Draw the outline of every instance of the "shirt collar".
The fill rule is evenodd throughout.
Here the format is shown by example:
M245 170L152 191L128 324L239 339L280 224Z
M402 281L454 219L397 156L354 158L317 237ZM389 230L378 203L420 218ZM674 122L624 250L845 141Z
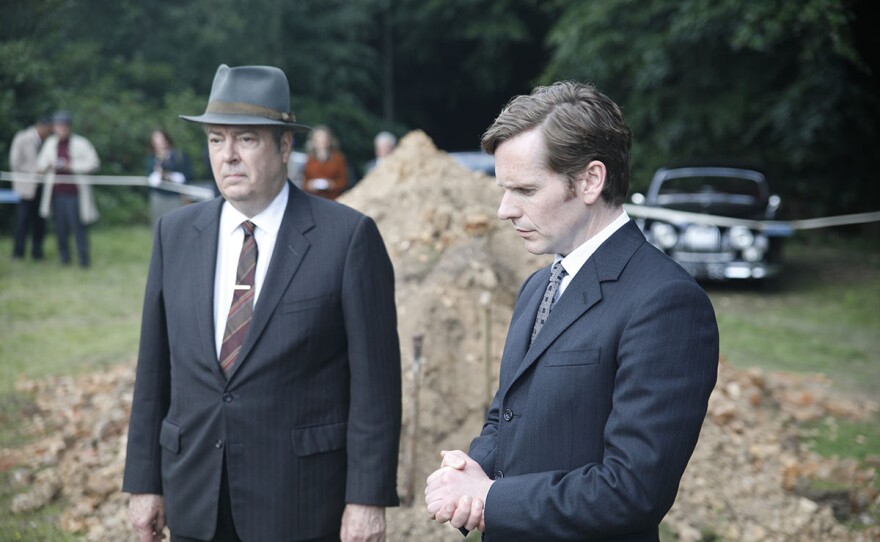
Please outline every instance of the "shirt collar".
M285 182L280 192L265 209L250 219L239 211L228 202L224 202L221 212L219 233L230 236L244 221L249 220L255 224L258 229L273 236L277 236L287 205L290 191L288 182Z
M628 215L624 209L619 216L595 235L564 257L559 254L555 255L554 262L561 261L564 269L569 277L573 277L602 244L630 220Z

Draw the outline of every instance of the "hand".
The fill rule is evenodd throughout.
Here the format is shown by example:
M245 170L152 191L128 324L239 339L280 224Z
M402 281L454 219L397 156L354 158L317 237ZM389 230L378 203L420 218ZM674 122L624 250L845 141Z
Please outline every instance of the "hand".
M163 532L166 524L165 520L164 501L162 495L148 494L131 494L128 511L129 520L135 531L139 542L153 542L162 540L166 537Z
M341 542L384 542L386 527L384 507L362 505L356 504L347 504L343 514L340 535Z
M449 521L453 527L460 528L485 530L484 509L489 489L493 483L478 464L465 453L461 451L441 451L443 460L440 468L428 477L425 492L426 511L431 518L441 523Z

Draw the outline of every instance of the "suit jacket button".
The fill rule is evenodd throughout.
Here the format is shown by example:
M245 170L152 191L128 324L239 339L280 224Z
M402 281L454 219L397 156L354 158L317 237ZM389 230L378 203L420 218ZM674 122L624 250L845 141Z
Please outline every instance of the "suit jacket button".
M223 401L226 403L230 403L233 401L233 397L232 394L227 393L223 395Z
M502 471L498 470L499 471L496 471L494 475L494 479L496 480L500 479L504 477L504 475Z
M508 422L512 420L513 416L513 413L511 409L506 409L503 413L503 419Z
M219 449L223 447L223 441L218 439L215 443L214 446L215 448Z

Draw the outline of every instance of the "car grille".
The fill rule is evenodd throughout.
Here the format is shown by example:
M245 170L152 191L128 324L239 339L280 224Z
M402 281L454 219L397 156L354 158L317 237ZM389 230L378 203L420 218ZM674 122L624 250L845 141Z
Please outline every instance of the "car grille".
M688 226L683 233L681 242L680 249L685 251L706 252L718 252L721 247L721 234L718 227L710 225L693 224Z

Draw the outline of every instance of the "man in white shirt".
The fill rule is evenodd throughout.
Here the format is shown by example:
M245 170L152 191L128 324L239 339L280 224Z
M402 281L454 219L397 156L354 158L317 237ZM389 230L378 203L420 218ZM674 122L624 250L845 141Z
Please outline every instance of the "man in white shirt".
M379 542L385 538L385 506L397 506L396 477L400 423L400 358L395 309L393 269L374 221L339 203L305 194L286 178L293 133L309 128L294 121L287 78L280 69L265 66L221 67L217 70L205 115L182 117L204 126L214 177L222 197L176 210L159 218L145 297L140 349L130 425L123 490L130 493L129 516L141 542L159 540L167 521L172 542L305 541Z
M554 264L528 277L517 300L503 354L499 386L480 436L473 440L469 451L442 452L442 466L427 479L426 508L429 517L465 530L479 528L487 542L604 540L658 541L658 525L673 502L681 476L696 443L717 373L718 337L714 311L705 293L682 268L650 244L622 208L628 188L631 135L618 105L591 86L564 81L512 99L482 138L483 149L496 157L496 181L504 191L497 216L510 222L530 253L555 255Z

